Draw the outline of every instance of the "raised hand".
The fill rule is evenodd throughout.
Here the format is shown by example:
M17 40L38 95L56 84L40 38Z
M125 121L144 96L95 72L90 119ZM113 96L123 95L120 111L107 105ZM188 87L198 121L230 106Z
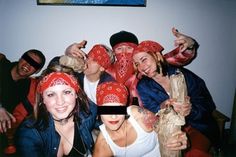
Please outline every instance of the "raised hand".
M65 54L69 56L72 56L81 58L86 59L86 53L80 49L84 48L85 48L85 47L87 43L86 39L85 41L84 39L83 41L79 43L75 43L66 48Z
M173 27L172 30L173 35L176 37L176 38L174 42L175 46L180 48L179 51L180 52L182 52L189 48L190 49L192 49L195 43L195 40L192 38L184 34L180 33L177 29Z

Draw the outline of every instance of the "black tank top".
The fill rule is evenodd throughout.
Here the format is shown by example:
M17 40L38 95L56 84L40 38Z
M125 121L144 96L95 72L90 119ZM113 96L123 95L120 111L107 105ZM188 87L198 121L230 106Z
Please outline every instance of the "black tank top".
M77 125L77 123L75 123L74 128L75 131L74 136L73 146L69 154L68 155L64 155L64 157L86 157L88 155L86 149L87 151L87 149L84 142L83 143L83 139L82 139L79 131Z

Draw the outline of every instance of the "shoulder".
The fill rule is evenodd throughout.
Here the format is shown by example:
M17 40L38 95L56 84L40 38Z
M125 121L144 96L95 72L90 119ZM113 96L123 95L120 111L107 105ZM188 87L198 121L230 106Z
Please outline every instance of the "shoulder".
M26 141L31 140L33 142L39 141L37 140L40 139L38 135L39 135L39 134L38 130L34 127L33 128L34 122L30 119L28 119L26 120L21 124L17 130L16 135L16 139L18 139L18 141L23 141L28 140Z
M142 78L138 81L137 86L137 88L143 88L145 90L148 86L149 88L152 87L152 83L153 85L154 80L146 76L142 76Z
M94 149L93 153L93 157L108 157L113 156L112 150L110 149L109 145L106 141L102 133L100 132L96 140Z
M184 74L186 81L191 83L195 81L198 82L202 82L203 80L203 82L205 81L196 74L188 69L184 68L181 68L181 72Z
M85 125L90 128L92 129L94 126L96 120L97 112L97 107L95 103L93 103L90 99L89 101L89 113L83 112L85 111L80 111L78 114L79 118L80 116L81 121L81 125Z
M130 113L132 117L133 115L133 117L139 124L144 130L148 132L153 131L153 126L157 119L157 116L152 112L142 107L138 106L137 106L131 105L133 106L129 106L127 110L129 110L129 115Z
M4 57L5 59L5 55L1 53L0 54L0 59L1 61Z
M12 63L8 60L4 54L0 53L0 65L5 67L9 67L12 68Z
M101 76L100 81L100 83L110 81L115 81L114 77L110 74L105 71L104 71Z

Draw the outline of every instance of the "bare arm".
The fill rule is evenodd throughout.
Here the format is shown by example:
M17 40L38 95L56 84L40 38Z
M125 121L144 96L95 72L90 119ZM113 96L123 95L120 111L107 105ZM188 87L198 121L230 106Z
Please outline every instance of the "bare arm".
M158 119L158 118L155 114L148 110L142 107L137 106L133 106L131 107L132 113L132 114L137 121L144 130L148 132L153 131L153 127L155 123Z
M154 129L154 125L158 120L158 118L155 114L144 108L136 106L132 106L132 114L138 122L142 128L148 132L153 131ZM185 132L180 131L172 135L172 137L170 137L166 144L166 148L167 147L171 150L181 150L187 148L187 137Z

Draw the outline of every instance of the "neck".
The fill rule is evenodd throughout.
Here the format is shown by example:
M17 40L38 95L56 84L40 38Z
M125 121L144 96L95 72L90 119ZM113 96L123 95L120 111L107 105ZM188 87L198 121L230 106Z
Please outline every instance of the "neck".
M164 74L156 72L154 76L153 75L152 79L157 80L163 80L161 79L165 78L167 77L162 75Z
M71 122L73 122L74 117L73 114L69 114L71 115L68 115L68 117L61 119L57 119L53 118L53 119L55 123L55 125L60 126L58 125L63 126Z
M95 82L99 80L101 75L101 73L97 73L95 74L89 75L85 75L86 78L91 82Z

